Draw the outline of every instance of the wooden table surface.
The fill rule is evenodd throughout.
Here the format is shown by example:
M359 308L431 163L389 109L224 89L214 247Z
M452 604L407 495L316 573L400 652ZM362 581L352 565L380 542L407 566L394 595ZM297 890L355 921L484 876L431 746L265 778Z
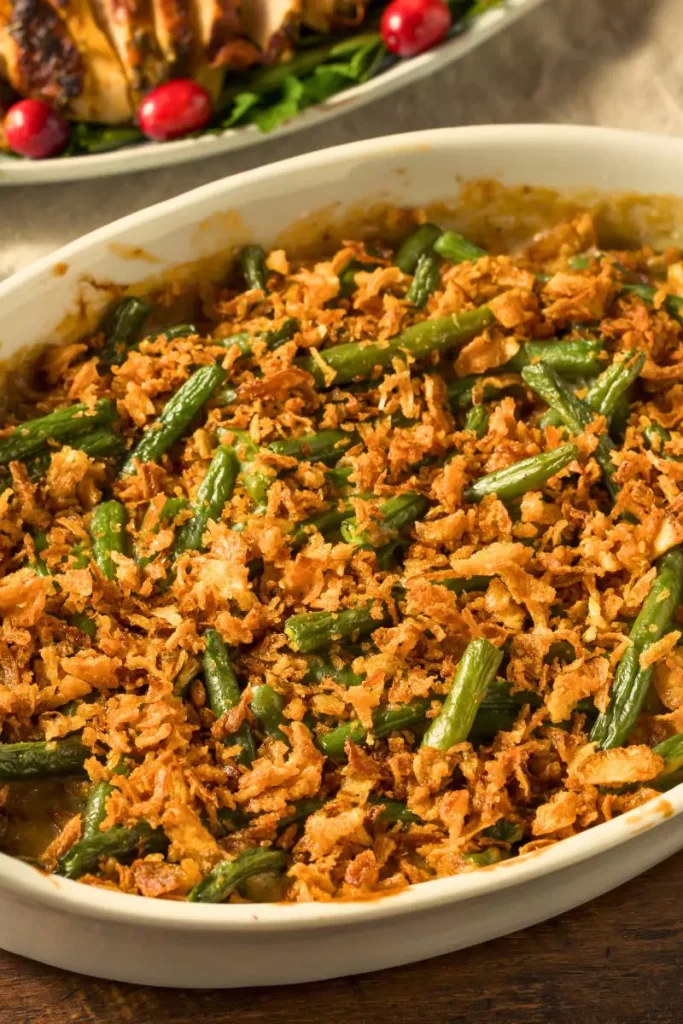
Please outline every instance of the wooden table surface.
M401 1024L467 1024L484 1021L493 1024L683 1024L682 974L683 852L638 879L570 913L512 936L422 963L353 978L292 987L215 991L155 989L88 979L0 952L0 1023L5 1024L239 1024Z

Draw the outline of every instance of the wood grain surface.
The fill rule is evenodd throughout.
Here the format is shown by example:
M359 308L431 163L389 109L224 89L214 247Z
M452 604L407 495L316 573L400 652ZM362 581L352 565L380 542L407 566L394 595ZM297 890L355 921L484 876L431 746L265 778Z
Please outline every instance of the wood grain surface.
M0 1024L234 1024L480 1024L683 1024L683 852L638 879L570 913L512 936L422 963L348 979L291 987L214 991L154 989L95 980L49 968L0 952Z

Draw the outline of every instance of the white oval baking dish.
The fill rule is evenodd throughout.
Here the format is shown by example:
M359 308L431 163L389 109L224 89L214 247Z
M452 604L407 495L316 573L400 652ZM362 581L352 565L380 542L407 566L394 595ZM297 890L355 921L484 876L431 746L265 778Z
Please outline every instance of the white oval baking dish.
M0 947L53 965L120 981L183 987L230 987L303 982L399 965L471 945L553 916L624 882L683 847L683 785L631 813L544 850L473 873L426 883L379 901L331 904L205 906L127 896L43 874L20 862L0 854ZM603 129L562 126L489 126L434 131L367 141L309 155L214 183L98 230L0 284L0 359L5 360L31 345L68 334L85 308L105 300L93 281L129 285L252 238L268 244L294 222L306 217L310 229L349 210L386 201L412 206L453 198L463 180L495 177L505 182L565 189L590 188L683 196L683 140Z

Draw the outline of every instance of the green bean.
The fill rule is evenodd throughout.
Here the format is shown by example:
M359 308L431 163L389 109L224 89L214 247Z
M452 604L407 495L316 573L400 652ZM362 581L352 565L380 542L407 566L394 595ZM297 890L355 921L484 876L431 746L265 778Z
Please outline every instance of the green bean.
M216 811L217 826L216 833L219 839L224 837L224 836L240 830L249 826L251 820L241 809L221 808Z
M465 430L473 433L477 439L482 439L488 431L489 417L489 413L483 404L474 405L468 414L465 423Z
M44 560L40 557L42 552L49 546L46 534L42 531L36 531L33 537L35 554L35 558L31 565L35 573L42 577L49 577L51 574Z
M619 399L611 416L609 424L609 431L614 440L619 442L623 442L630 417L632 408L629 392Z
M231 663L225 643L220 633L214 629L210 629L205 632L204 679L210 708L218 720L239 704L241 697L238 681ZM237 731L231 738L242 747L242 752L237 758L238 763L249 766L257 756L254 741L249 724L244 721Z
M523 392L523 388L518 381L510 381L503 384L494 383L496 375L503 372L504 366L487 374L477 375L470 375L450 381L447 386L447 395L451 409L455 412L469 409L473 404L475 386L479 389L479 400L484 401L500 397L508 393Z
M498 733L510 731L513 727L522 707L540 708L544 703L540 694L530 690L512 691L510 684L502 680L495 680L490 684L477 712L469 737L470 742L478 745L490 742ZM596 712L593 702L588 699L577 702L576 711L587 716L591 721L595 720Z
M439 713L432 721L422 740L422 745L447 750L467 739L474 723L478 708L494 678L503 656L501 651L486 639L477 638L468 645L459 663L453 682Z
M389 367L395 357L411 356L417 360L436 354L442 354L466 343L494 321L495 317L486 305L473 310L440 318L425 320L407 329L399 335L387 341L373 342L353 342L342 344L323 350L320 356L334 374L333 384L338 385L373 377L375 370ZM306 357L298 362L303 368L310 372L319 386L326 387L325 375L313 357Z
M472 405L474 387L480 387L480 401L496 398L506 393L524 391L519 382L507 381L502 384L496 383L497 378L520 373L524 367L538 363L550 366L564 376L576 379L599 372L602 366L602 346L600 342L582 339L569 339L561 341L529 342L523 343L521 349L508 363L478 375L470 375L450 381L447 386L449 404L454 411L467 409Z
M266 253L260 245L248 245L243 248L239 255L239 261L244 278L248 288L265 291L267 286Z
M302 800L294 804L294 811L290 814L280 819L276 827L277 834L280 835L293 824L298 824L305 820L324 806L324 800L317 798Z
M68 624L76 628L94 640L97 638L97 626L95 621L84 612L76 612L69 616Z
M239 685L230 661L225 643L220 633L213 628L205 632L205 648L204 663L205 683L209 700L209 705L216 718L220 718L239 703L241 696Z
M312 655L307 658L308 666L304 681L309 682L321 683L326 679L331 679L336 683L347 688L361 684L366 677L364 673L360 674L353 671L351 663L343 662L340 657L333 658L329 656Z
M399 536L375 549L375 553L378 567L382 572L390 572L398 569L404 560L405 554L410 545L410 539Z
M145 430L142 437L131 451L121 471L122 476L135 472L136 460L141 463L157 461L189 428L196 416L210 398L215 388L225 380L226 372L218 365L208 365L198 368L168 402L155 422Z
M326 480L334 487L345 490L350 486L349 477L354 473L354 466L335 466L326 470Z
M252 439L247 431L232 429L220 433L221 438L233 435L237 439L231 446L238 460L243 485L255 503L257 511L263 511L267 506L270 487L275 477L274 471L261 463L262 450Z
M671 441L671 436L669 432L658 423L651 421L643 430L643 436L648 447L661 457L671 461L679 462L683 462L683 456L672 455L664 451L664 446Z
M467 578L455 577L429 581L434 585L441 586L458 595L469 592L475 591L485 591L493 577L485 576L474 576Z
M510 684L504 681L494 680L489 684L478 708L468 737L471 742L478 745L492 740L498 733L511 730L522 708L528 705L535 708L542 706L543 700L539 693L528 690L511 692ZM427 713L432 705L432 698L416 700L402 707L379 710L373 717L373 734L380 739L395 730L421 725L427 721ZM344 755L346 739L361 744L370 733L359 721L353 720L341 724L329 732L318 737L318 746L327 756L336 761ZM592 701L579 701L577 711L594 716L595 710ZM353 681L345 684L340 678L341 685L356 685ZM359 683L365 677L357 677Z
M77 437L91 433L95 427L112 423L115 417L115 405L109 400L99 400L93 408L81 403L57 410L45 416L25 422L15 427L12 433L0 440L0 466L16 460L23 461L44 447L48 439L71 444Z
M160 828L152 829L145 822L141 822L132 827L115 826L82 839L76 843L60 858L57 873L67 878L76 879L96 871L101 860L111 857L118 861L123 861L134 855L141 857L152 853L165 852L168 848L168 841Z
M351 260L339 274L339 289L337 298L350 298L356 290L356 283L355 278L357 273L362 272L370 272L382 264L374 262L361 262L358 260Z
M634 349L624 354L624 359L620 361L615 360L598 377L588 390L583 401L597 413L608 418L612 416L631 385L639 376L645 361L645 354ZM540 426L559 426L563 422L559 414L550 409L540 420Z
M264 733L271 738L287 742L287 738L280 727L286 723L283 713L285 700L270 684L262 684L252 688L252 697L250 708L259 726Z
M103 576L110 581L116 580L116 561L111 557L114 553L125 554L126 546L126 525L127 517L125 507L115 499L96 506L91 517L90 529L93 551L93 557Z
M199 551L204 550L203 539L210 521L219 522L226 504L232 496L239 468L236 457L232 449L224 445L219 445L214 454L204 479L191 506L192 515L180 528L172 548L172 557L174 561L181 553L192 550Z
M71 438L68 443L71 448L84 451L93 458L118 457L125 453L125 443L123 437L115 433L107 427L102 427L81 436ZM36 482L44 478L50 467L52 456L58 449L48 448L26 458L25 464L30 481ZM0 477L0 487L4 488L12 486L12 478L10 472L1 472Z
M549 480L572 462L578 458L579 454L578 448L572 444L565 444L550 452L540 454L520 461L510 466L487 475L479 479L464 491L464 500L470 502L478 502L488 495L496 495L503 503L520 497L529 491L538 490Z
M549 665L552 661L557 660L567 663L573 662L576 658L576 651L573 645L567 641L557 641L552 643L544 660Z
M4 782L36 778L50 778L58 776L81 776L85 774L83 767L85 761L92 753L81 743L72 739L63 739L47 742L43 741L23 742L8 744L0 743L0 781Z
M332 507L327 510L299 523L291 536L293 544L298 547L305 544L310 535L316 531L329 540L339 534L340 527L345 521L353 518L355 514L351 507Z
M333 642L341 640L354 640L359 637L366 636L390 621L385 610L376 602L370 602L354 607L335 612L322 611L297 614L289 617L285 623L284 629L293 650L305 653L328 648ZM373 615L378 609L382 612L379 616Z
M653 784L655 788L664 791L669 789L683 781L683 734L676 734L663 741L653 748L653 752L664 759L664 767Z
M289 317L279 328L265 332L259 336L253 337L247 332L243 332L220 339L212 339L212 344L219 345L226 348L236 345L242 355L252 355L254 348L254 342L259 341L264 343L269 351L275 350L295 336L299 329L300 325L298 320Z
M591 257L581 254L576 255L570 258L569 263L569 269L572 271L577 271L589 269L593 259L599 258L600 254L595 253L595 256Z
M90 839L100 834L100 826L106 816L106 803L110 795L115 791L109 782L102 781L93 785L82 815L81 832L81 839Z
M405 296L406 301L419 308L424 308L430 295L437 290L440 284L440 258L433 252L426 252L421 255L417 264L412 282Z
M531 690L511 691L510 683L500 680L494 680L489 686L477 712L475 720L469 736L470 742L478 745L490 741L500 732L506 732L512 729L521 709L527 705L536 708L542 706L543 700L539 694Z
M158 534L161 529L171 525L180 513L189 507L189 502L186 498L173 495L166 498L160 512L157 520L149 532L153 535ZM142 556L136 551L136 559L139 565L144 568L158 557L154 554L146 556Z
M470 861L473 865L479 868L488 867L500 862L509 858L511 854L499 847L491 846L484 850L470 853L464 853L463 857Z
M262 339L270 351L275 350L288 341L294 338L300 328L299 321L293 318L287 318L279 328L268 331L263 334Z
M92 553L88 545L83 541L75 543L72 552L72 560L68 566L72 569L82 569L88 567L92 559Z
M643 429L643 435L646 442L647 446L657 454L663 454L664 446L671 441L671 436L669 432L657 422L652 421Z
M601 341L571 338L558 341L524 342L517 353L502 367L496 372L503 373L520 373L526 367L539 364L549 367L562 376L571 377L588 377L600 372L604 365L603 345Z
M212 869L206 877L191 890L187 897L189 902L212 903L222 903L231 893L246 881L255 875L283 871L286 866L287 858L285 852L263 848L253 848L242 851L231 861L221 861Z
M213 344L229 349L236 346L241 355L251 355L253 351L253 347L255 339L247 332L240 332L223 338L217 339L213 339Z
M431 704L431 699L417 699L403 705L380 708L373 713L371 731L356 720L345 722L328 732L318 736L317 742L320 749L331 760L336 761L343 757L347 740L357 743L363 742L370 732L377 738L385 738L393 732L397 732L425 721L427 712Z
M408 728L424 721L426 713L431 705L431 698L418 698L403 705L392 707L379 708L373 715L372 731L374 736L381 739L387 737L393 732Z
M89 839L101 833L100 826L106 816L106 803L109 797L116 791L116 787L105 781L101 781L93 785L90 791L82 817L81 839ZM128 774L128 766L124 760L120 760L113 770L112 775L123 775Z
M324 430L316 433L288 439L277 440L268 444L268 448L276 454L282 456L293 457L300 461L319 462L330 464L336 463L346 451L358 442L358 436L354 433L338 430Z
M153 533L158 533L161 528L173 522L178 515L183 511L188 508L190 504L187 498L175 495L166 498L162 507L159 513L158 519L151 531Z
M375 822L387 824L423 824L422 819L416 814L408 809L404 802L388 799L378 795L371 795L368 799L368 803L372 806L381 806L382 810L374 818Z
M653 666L643 669L639 663L640 656L653 644L662 638L670 625L683 596L683 551L677 547L666 553L657 563L657 574L630 633L631 646L625 651L619 662L610 694L610 702L606 712L600 714L591 732L591 741L596 742L602 750L624 745L635 724L648 694L653 673Z
M657 287L639 283L619 282L619 294L635 294L648 304L653 304L656 293L663 289ZM671 294L667 294L662 305L672 317L683 323L683 298ZM581 270L590 268L592 260L597 260L603 258L605 254L597 252L590 257L580 255L573 257L570 261L570 270ZM616 261L612 261L612 266L623 273L628 273L627 268L622 264Z
M586 403L580 400L566 383L549 367L541 365L535 365L524 368L522 376L526 383L558 413L572 434L583 434L594 418L595 414ZM613 478L617 466L612 462L612 454L616 449L608 435L601 435L594 454L602 470L608 492L614 501L617 497L619 489Z
M419 227L403 241L396 253L394 263L405 275L414 275L421 257L430 252L441 233L441 228L431 223L425 223Z
M237 391L230 384L224 387L220 387L214 392L213 399L219 407L223 407L235 404L238 399Z
M493 825L483 829L481 835L487 838L511 844L517 844L524 838L524 825L503 819L501 819Z
M160 332L161 336L168 340L174 340L178 338L188 337L197 334L197 329L194 324L188 323L173 326Z
M100 353L100 360L106 367L119 366L125 361L131 348L135 346L140 339L144 324L152 310L151 305L136 297L129 297L123 299L107 311L98 329L104 334L105 342Z
M434 249L443 257L454 263L467 262L473 262L486 255L486 251L470 242L463 236L456 232L448 230L444 232L434 243Z
M652 304L655 296L661 289L657 287L642 284L620 283L620 290L622 294L635 294L648 304ZM662 304L667 313L679 322L683 323L683 297L678 296L671 294L667 294Z
M360 527L356 518L344 521L341 526L341 532L345 542L367 548L371 547L378 548L390 538L395 533L412 524L424 514L429 506L428 500L421 495L413 492L405 492L389 499L379 506L380 518L376 525L381 537L376 544L368 531Z
M584 402L601 415L610 418L615 411L619 402L626 394L629 388L640 375L646 360L646 353L632 350L627 353L622 361L612 363L596 381L586 395Z
M88 455L94 458L117 457L125 453L125 442L122 436L115 433L108 427L101 427L86 434L72 439L70 447L84 451Z

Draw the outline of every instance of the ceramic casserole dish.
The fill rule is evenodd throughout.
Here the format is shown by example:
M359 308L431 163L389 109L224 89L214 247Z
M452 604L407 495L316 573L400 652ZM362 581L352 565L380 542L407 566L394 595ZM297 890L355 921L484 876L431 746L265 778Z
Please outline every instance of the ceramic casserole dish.
M659 245L675 241L683 194L683 140L603 129L568 126L488 126L433 131L366 141L301 157L220 181L126 218L80 239L0 285L0 360L11 361L45 340L66 340L83 332L110 298L112 285L145 289L150 281L169 274L192 275L197 265L215 270L226 251L251 240L270 246L285 239L306 241L340 231L347 220L370 218L378 203L408 207L458 203L459 194L477 195L485 217L487 196L495 197L501 225L508 215L499 189L512 185L584 195L600 208L627 210L629 226ZM631 812L544 849L478 871L423 883L382 899L337 903L207 905L139 898L45 874L0 853L0 947L46 963L100 977L135 983L183 987L232 987L305 982L394 966L469 946L533 924L593 898L658 863L683 846L683 784ZM638 195L669 196L649 208ZM630 195L629 200L602 200L598 193ZM552 194L539 190L541 206Z

